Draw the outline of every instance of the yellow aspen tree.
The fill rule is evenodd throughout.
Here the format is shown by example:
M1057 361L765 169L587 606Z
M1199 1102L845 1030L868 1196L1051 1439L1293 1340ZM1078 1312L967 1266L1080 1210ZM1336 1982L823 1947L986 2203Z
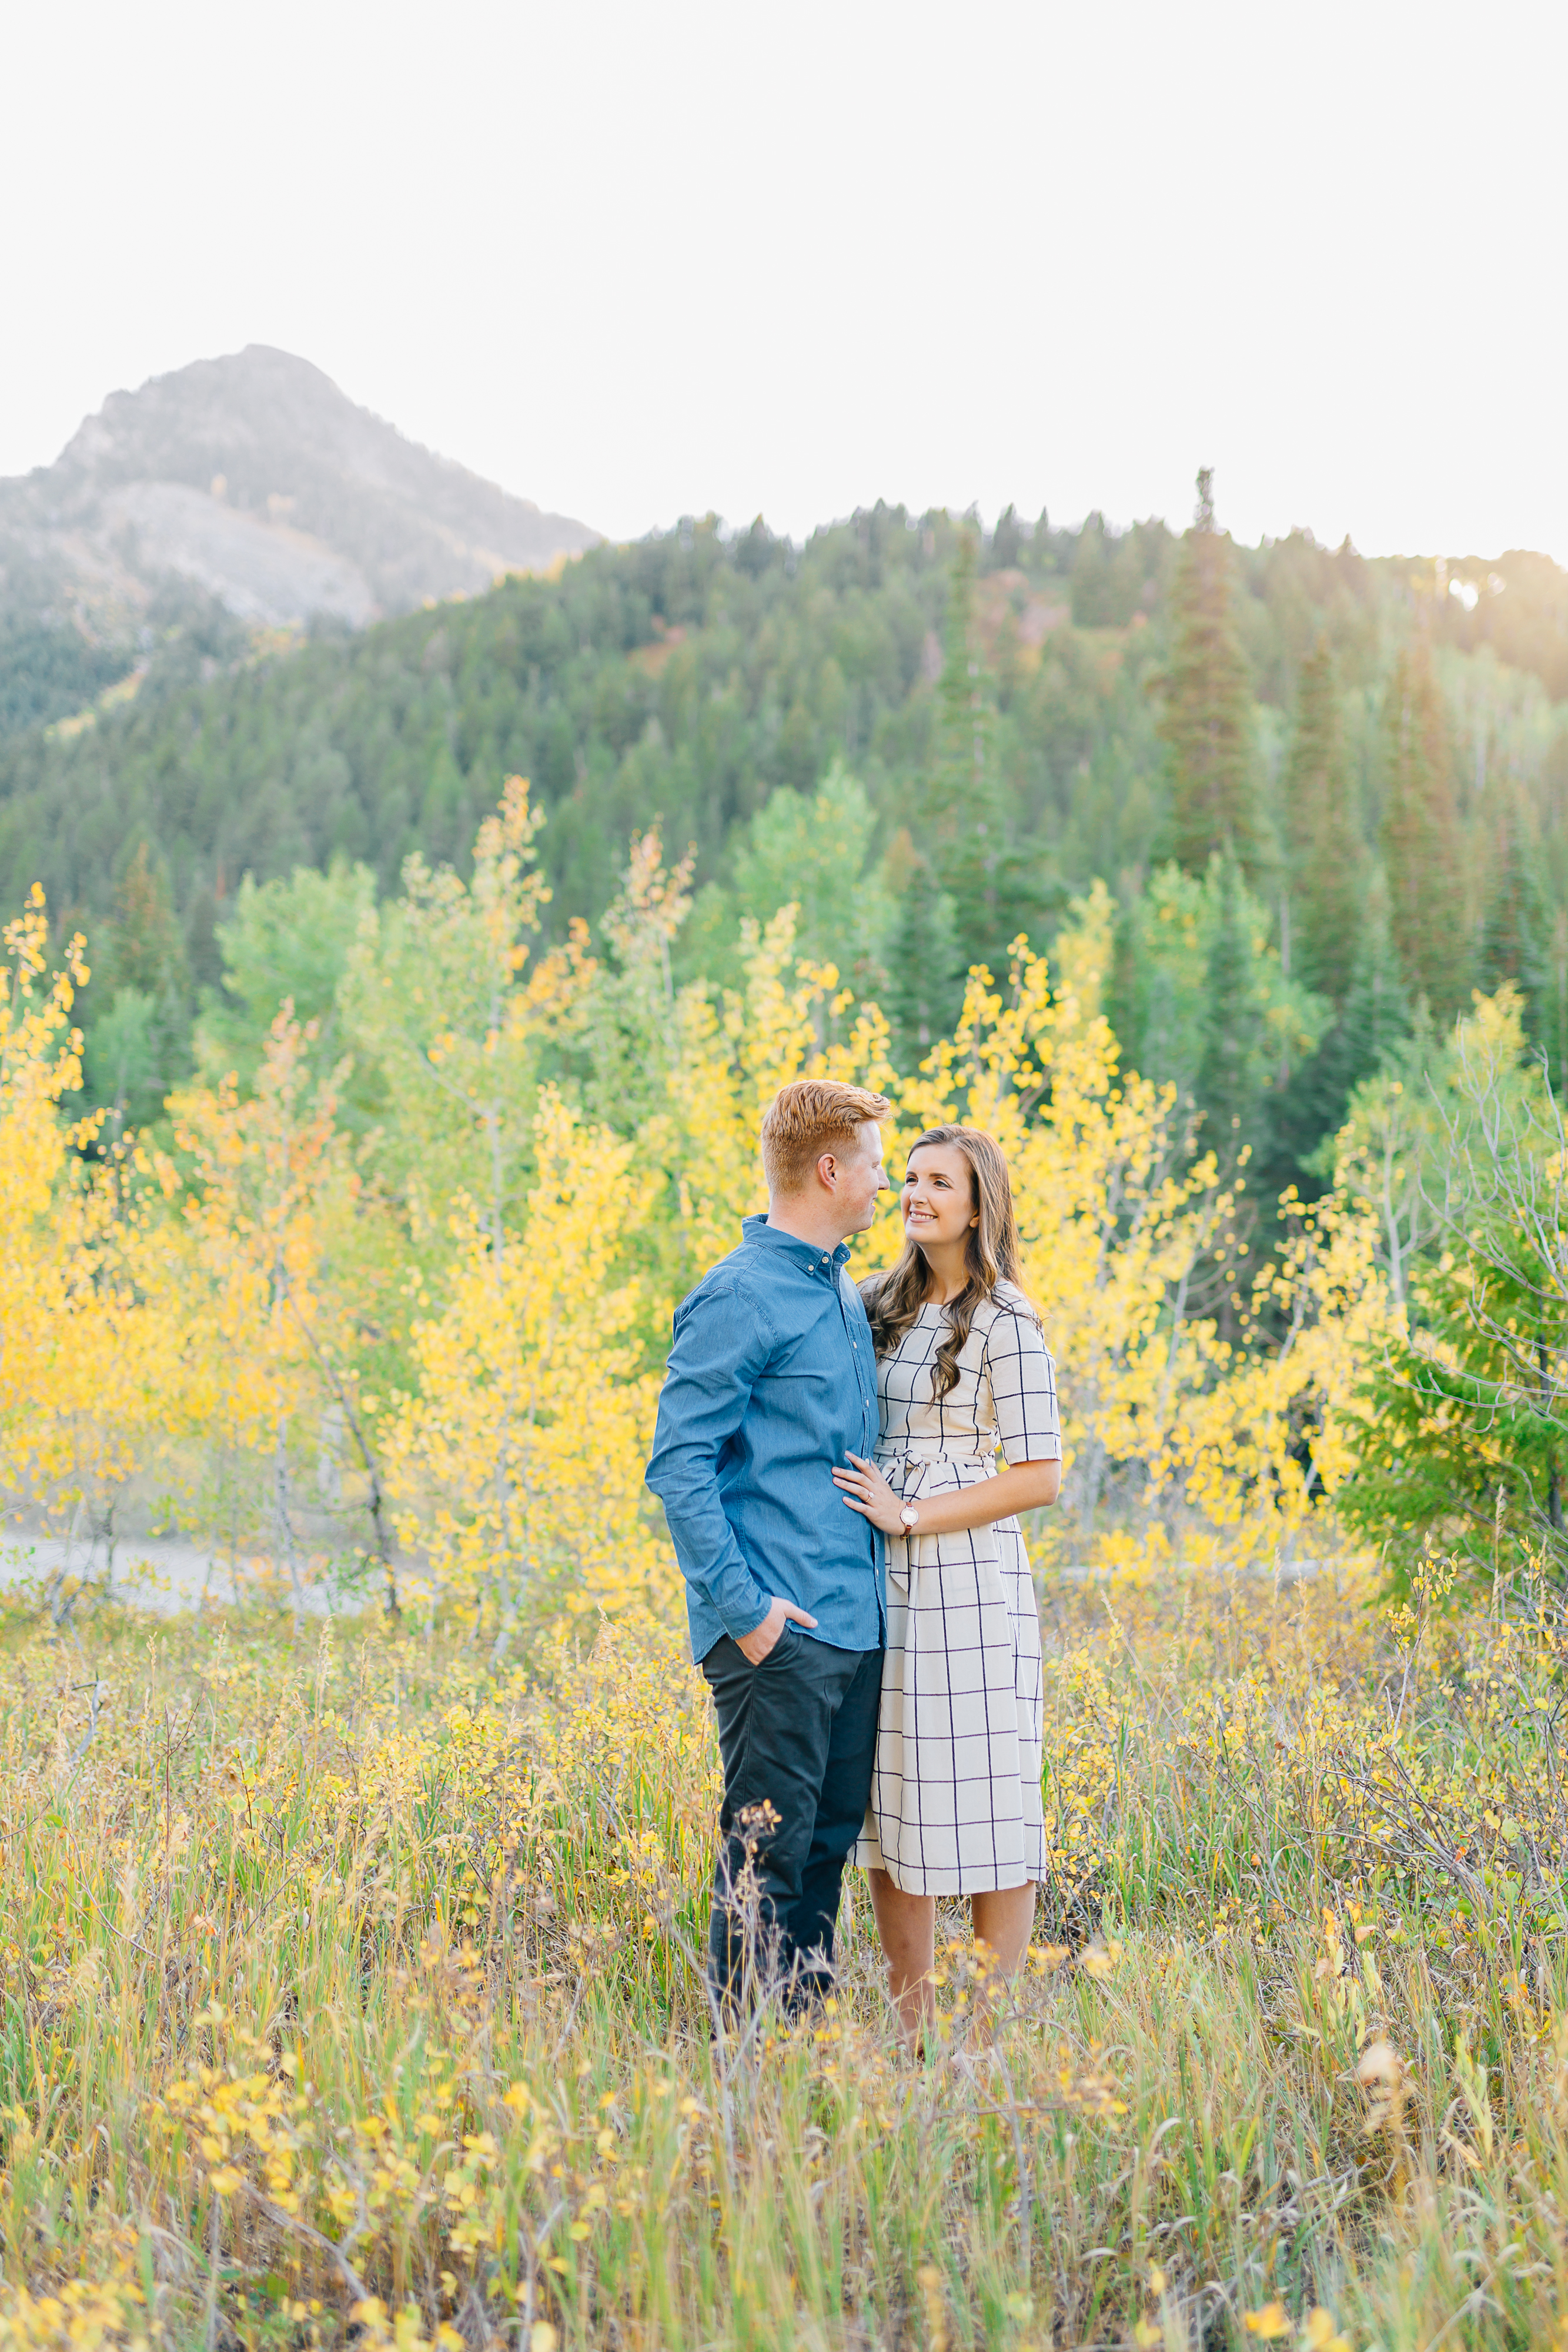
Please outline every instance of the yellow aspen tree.
M61 1463L59 1423L48 1404L71 1353L67 1335L82 1274L60 1224L61 1196L71 1144L88 1139L84 1130L68 1129L58 1112L61 1097L80 1084L80 1034L70 1020L76 992L89 978L83 939L72 939L61 971L48 972L48 924L43 892L36 885L24 913L5 927L0 992L0 1148L6 1176L0 1192L0 1440L8 1500L42 1499Z
M81 937L70 940L59 969L50 972L45 895L36 885L22 915L5 928L0 979L0 1489L14 1517L37 1517L49 1530L103 1548L106 1573L112 1571L117 1508L131 1482L154 1460L167 1435L171 1367L178 1352L178 1328L150 1279L152 1246L146 1213L122 1183L127 1153L96 1166L82 1156L97 1133L98 1117L72 1121L61 1113L62 1099L80 1085L80 1034L71 1020L76 996L89 977ZM57 1577L50 1596L58 1607L67 1586Z
M1067 1481L1064 1512L1048 1523L1052 1541L1092 1541L1103 1509L1148 1508L1165 1497L1173 1477L1172 1441L1182 1399L1216 1378L1222 1363L1211 1320L1188 1311L1188 1285L1229 1216L1230 1202L1210 1156L1192 1162L1176 1092L1122 1071L1116 1041L1102 1013L1087 1011L1071 985L1053 992L1046 961L1018 940L1005 992L979 969L970 975L960 1021L898 1093L901 1129L918 1129L959 1118L992 1132L1009 1158L1027 1286L1041 1309L1048 1341L1061 1362Z
M242 1100L232 1077L215 1088L193 1088L171 1097L177 1145L193 1165L184 1219L193 1309L187 1357L185 1412L197 1448L202 1475L187 1492L186 1515L211 1538L226 1538L232 1561L241 1541L260 1546L286 1575L297 1626L305 1606L306 1539L297 1476L301 1425L319 1419L325 1384L319 1329L323 1196L341 1164L333 1086L317 1081L308 1066L312 1030L300 1026L287 1001L271 1024L253 1095Z
M426 1551L437 1600L465 1602L495 1626L495 1653L501 1654L522 1614L563 1602L570 1610L667 1599L672 1587L666 1548L648 1509L642 1482L659 1387L633 1340L643 1312L637 1278L623 1278L620 1262L653 1203L657 1174L638 1171L635 1144L582 1121L552 1087L542 1089L530 1143L536 1172L522 1226L497 1240L486 1215L460 1202L452 1219L458 1253L442 1312L416 1325L413 1347L420 1385L390 1419L385 1445L404 1540Z

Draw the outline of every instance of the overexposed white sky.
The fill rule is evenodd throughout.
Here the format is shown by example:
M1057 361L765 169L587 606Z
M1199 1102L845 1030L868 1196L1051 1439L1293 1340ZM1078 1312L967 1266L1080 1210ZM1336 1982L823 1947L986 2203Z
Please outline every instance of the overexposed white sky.
M0 474L47 462L111 389L256 341L298 352L405 432L518 492L624 538L706 509L800 534L877 497L924 506L1187 520L1197 465L1214 466L1220 520L1246 540L1301 525L1373 552L1568 551L1563 92L1568 87L1568 11L1559 0L1322 0L1319 3L880 0L275 0L266 8L88 0L7 12L0 140Z

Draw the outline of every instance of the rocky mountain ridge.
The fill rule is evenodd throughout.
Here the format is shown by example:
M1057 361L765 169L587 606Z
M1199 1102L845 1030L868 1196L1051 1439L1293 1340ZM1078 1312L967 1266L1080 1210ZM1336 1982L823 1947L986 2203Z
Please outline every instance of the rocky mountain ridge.
M241 622L286 626L324 615L355 627L434 599L484 591L507 572L541 571L598 541L590 526L541 509L414 443L350 398L307 360L255 344L235 354L194 363L111 396L85 421L53 465L0 482L0 605L12 621L72 621L89 635L125 630L172 589L204 593Z

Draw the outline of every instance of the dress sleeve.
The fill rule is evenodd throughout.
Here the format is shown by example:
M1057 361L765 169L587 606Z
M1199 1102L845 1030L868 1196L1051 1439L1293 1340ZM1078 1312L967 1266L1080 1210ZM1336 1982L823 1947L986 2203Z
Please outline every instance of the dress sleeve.
M1031 1316L1004 1309L996 1316L985 1341L986 1361L1002 1448L1009 1465L1062 1458L1054 1362Z

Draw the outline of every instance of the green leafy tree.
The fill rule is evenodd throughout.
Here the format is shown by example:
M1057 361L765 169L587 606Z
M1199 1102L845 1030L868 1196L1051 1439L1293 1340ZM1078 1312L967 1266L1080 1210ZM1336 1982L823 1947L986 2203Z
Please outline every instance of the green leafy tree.
M583 1107L592 1119L626 1136L636 1132L667 1101L671 1069L678 1053L674 947L692 904L688 892L691 856L666 870L658 827L632 840L620 891L598 927L604 951L595 961L580 967L584 981L571 1020L587 1063L576 1080Z
M140 1129L155 1123L172 1083L158 1001L142 989L127 986L113 990L104 1011L96 1013L85 1031L83 1059L84 1097L89 1105L106 1113L101 1140L114 1142L128 1128Z
M1383 1548L1401 1580L1428 1548L1466 1558L1482 1579L1544 1556L1560 1577L1568 1562L1563 1477L1568 1469L1568 1281L1563 1247L1568 1139L1548 1084L1526 1054L1519 996L1507 987L1458 1025L1445 1084L1430 1083L1424 1105L1384 1086L1385 1121L1406 1120L1402 1133L1367 1136L1359 1171L1346 1152L1346 1188L1393 1195L1392 1168L1406 1196L1401 1241L1408 1250L1405 1318L1368 1375L1364 1414L1354 1433L1356 1472L1338 1491L1337 1507L1352 1528Z
M157 1122L166 1097L188 1069L191 1032L190 990L183 929L174 910L166 873L144 842L139 844L119 882L104 953L88 1002L83 1064L85 1102L106 1114L100 1139L112 1142L127 1129L145 1129Z
M1107 1013L1130 1067L1195 1099L1210 1081L1216 1111L1224 1101L1234 1109L1241 1094L1261 1102L1274 1085L1281 1066L1294 1069L1313 1052L1325 1025L1328 1008L1285 971L1270 938L1267 910L1235 864L1217 856L1201 879L1167 863L1119 916Z
M1261 872L1268 860L1256 776L1250 683L1231 610L1231 554L1228 538L1217 530L1209 468L1197 475L1199 498L1195 522L1186 538L1173 593L1172 652L1166 677L1161 728L1172 767L1170 853L1186 871L1202 875L1215 854L1232 855L1250 879Z
M510 778L497 812L479 826L470 880L414 856L405 863L400 898L363 909L340 993L347 1042L374 1084L370 1108L380 1116L376 1171L408 1216L413 1233L440 1246L455 1201L473 1202L499 1255L507 1217L525 1194L531 1172L532 1120L538 1099L539 1015L556 1012L572 986L570 969L528 970L547 892L533 850L542 814L530 805L526 781Z
M304 866L259 885L247 874L216 937L223 974L221 989L206 992L194 1041L198 1067L211 1084L233 1069L248 1089L259 1066L262 1046L275 1015L287 999L301 1024L316 1024L317 1055L329 1066L338 1047L338 993L363 915L375 902L374 877L368 867L335 858L325 873Z
M1343 1122L1334 1140L1329 1163L1334 1186L1369 1212L1375 1230L1375 1253L1396 1306L1405 1306L1417 1271L1437 1232L1434 1198L1441 1192L1442 1144L1456 1105L1452 1038L1437 1033L1420 1007L1409 1032L1387 1045L1375 1067L1354 1087Z
M1392 936L1410 996L1425 995L1436 1020L1451 1019L1462 1002L1469 970L1460 867L1459 835L1443 712L1427 648L1420 638L1406 645L1397 657L1384 705L1387 778L1382 841L1390 892Z
M794 905L796 958L819 965L831 962L859 994L879 997L884 992L896 910L875 846L876 817L865 788L837 759L809 798L789 787L777 789L751 820L735 850L733 887L712 883L700 891L672 950L677 983L698 978L740 992L747 977L739 940L741 921L749 916L763 932L782 906Z
M747 839L735 859L735 903L739 916L753 916L763 929L781 906L796 904L796 954L802 960L836 965L841 977L865 993L879 992L895 910L873 853L877 822L864 786L837 760L809 799L786 788L775 792L752 821Z

